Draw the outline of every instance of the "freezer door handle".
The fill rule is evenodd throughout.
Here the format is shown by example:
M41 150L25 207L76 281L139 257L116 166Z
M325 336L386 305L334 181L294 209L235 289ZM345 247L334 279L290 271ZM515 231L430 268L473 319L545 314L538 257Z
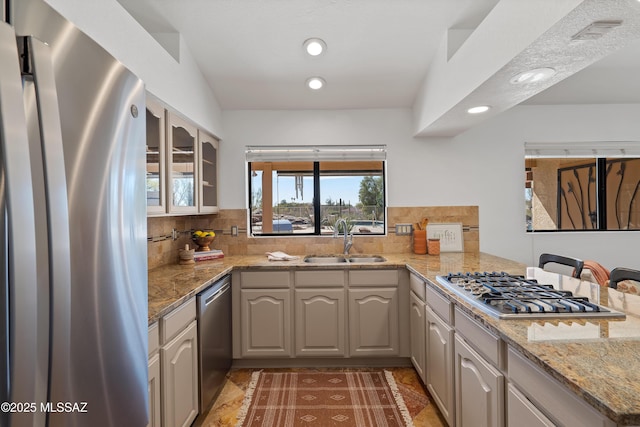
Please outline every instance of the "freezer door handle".
M1 187L5 221L0 226L2 254L0 266L3 284L2 319L5 340L1 345L9 347L8 357L4 354L0 371L3 401L32 402L40 393L35 390L41 381L37 367L38 332L37 277L34 262L36 256L34 241L25 237L24 233L35 230L32 182L23 94L15 35L14 30L7 24L0 21L0 174L3 183ZM3 413L4 419L0 418L1 425L35 425L41 416L36 413L23 413L9 414Z
M41 153L41 163L37 166L32 159L32 168L42 168L32 174L44 180L45 194L44 200L34 199L43 206L36 205L36 221L43 221L48 237L49 281L49 293L54 304L50 306L51 367L50 376L50 400L55 401L71 400L68 379L70 352L70 286L71 280L69 214L67 189L60 115L53 64L50 47L34 37L20 37L18 45L22 48L22 56L29 69L24 71L31 73L30 78L25 78L25 89L32 80L36 103L25 103L37 111L27 112L27 118L36 118L28 123L30 143L36 146L32 149Z

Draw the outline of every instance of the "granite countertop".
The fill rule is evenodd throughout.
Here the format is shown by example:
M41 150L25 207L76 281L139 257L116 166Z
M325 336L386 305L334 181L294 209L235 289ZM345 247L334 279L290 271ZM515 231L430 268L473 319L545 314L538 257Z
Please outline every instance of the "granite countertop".
M515 274L524 274L526 266L516 262L484 253L442 253L439 257L424 255L402 254L384 254L387 262L348 264L312 264L304 262L304 257L300 256L297 260L283 261L270 261L263 255L229 256L216 260L199 262L194 265L167 265L150 270L148 274L149 324L155 323L158 319L209 286L215 281L229 273L234 269L261 268L268 270L299 268L310 269L327 269L346 268L355 269L390 268L403 268L410 266L415 272L435 282L435 276L453 271L504 271Z
M484 313L460 299L437 283L436 276L458 271L504 271L511 274L526 275L527 265L484 253L443 253L437 256L406 254L384 254L387 262L355 264L307 264L302 257L292 261L268 261L265 256L227 256L221 260L207 261L188 266L172 265L149 270L149 325L234 269L334 269L407 268L432 283L461 309L519 351L527 358L606 416L620 425L640 425L640 331L640 296L626 294L598 285L535 269L544 281L580 295L588 296L600 304L628 314L624 320L584 319L499 320Z

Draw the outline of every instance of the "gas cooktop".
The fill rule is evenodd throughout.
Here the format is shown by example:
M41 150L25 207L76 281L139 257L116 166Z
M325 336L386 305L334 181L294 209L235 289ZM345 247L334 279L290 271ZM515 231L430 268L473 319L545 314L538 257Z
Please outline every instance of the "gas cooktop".
M438 282L465 300L488 314L498 318L518 318L522 319L564 317L581 317L624 318L626 314L593 303L586 297L572 295L571 291L559 290L548 284L540 284L536 279L527 279L522 276L511 275L503 272L477 272L473 273L451 273L445 276L437 276Z

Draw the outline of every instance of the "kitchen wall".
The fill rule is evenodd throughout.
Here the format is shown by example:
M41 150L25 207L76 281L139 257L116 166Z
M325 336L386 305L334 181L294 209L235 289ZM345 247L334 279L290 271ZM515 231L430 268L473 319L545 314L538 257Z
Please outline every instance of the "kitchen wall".
M480 250L535 265L540 252L555 252L598 261L610 268L621 265L640 269L640 232L560 233L525 234L523 196L523 145L525 141L543 142L640 140L640 105L581 105L519 106L454 138L413 139L412 112L408 109L328 110L316 111L221 111L214 95L199 70L185 44L181 43L181 60L177 62L114 0L89 1L65 0L46 0L51 5L86 32L144 80L150 92L203 128L222 138L220 206L224 209L245 209L244 146L264 144L388 144L388 197L389 207L478 205L481 233Z
M252 238L247 236L246 228L248 221L246 209L222 209L219 214L213 215L174 217L153 217L148 219L148 266L152 268L168 264L175 264L178 260L178 251L188 244L192 246L189 230L201 229L208 230L212 229L217 233L211 248L221 249L225 255L263 255L267 252L282 251L292 255L329 254L343 253L343 238L319 237L264 237ZM415 223L426 216L432 223L445 222L463 223L463 248L465 252L477 252L479 247L478 208L474 206L432 206L428 207L399 207L389 208L387 212L387 226L389 231L386 236L355 235L351 254L411 253L413 249L411 236L404 235L396 236L394 232L395 224ZM231 236L231 229L234 225L239 227L238 236ZM173 228L181 232L176 240L171 239Z
M180 112L200 127L219 137L223 137L221 122L221 111L214 94L204 78L184 41L180 39L180 62L177 61L148 33L134 19L116 0L85 1L71 0L44 0L50 5L92 38L143 80L148 91L173 109Z
M223 111L222 119L226 137L222 144L220 164L221 180L224 184L220 190L220 206L224 209L246 208L245 169L238 166L244 161L244 145L295 144L388 144L388 203L389 207L406 206L479 206L480 250L533 265L542 252L560 253L597 261L609 268L620 266L640 268L640 232L556 233L526 233L524 213L524 142L617 141L640 140L640 105L540 106L519 106L454 138L414 138L412 134L412 115L409 109L328 110L310 111Z

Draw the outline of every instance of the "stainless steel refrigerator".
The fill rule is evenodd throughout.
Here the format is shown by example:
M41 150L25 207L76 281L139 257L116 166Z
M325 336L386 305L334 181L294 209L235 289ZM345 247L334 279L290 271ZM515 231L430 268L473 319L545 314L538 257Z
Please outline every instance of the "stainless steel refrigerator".
M145 171L145 95L143 82L41 0L2 1L0 33L0 238L0 266L3 282L0 291L0 427L43 426L146 426L148 405L147 340L147 277Z

